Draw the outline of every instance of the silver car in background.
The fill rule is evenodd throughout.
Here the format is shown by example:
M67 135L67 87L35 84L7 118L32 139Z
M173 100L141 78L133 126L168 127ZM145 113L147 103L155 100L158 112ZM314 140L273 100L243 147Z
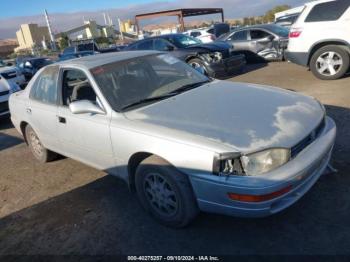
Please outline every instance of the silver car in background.
M256 62L267 61L284 60L284 53L287 48L288 44L289 36L289 30L281 26L274 24L264 24L262 25L258 25L243 27L238 28L218 38L217 41L223 41L228 43L233 46L234 51L239 51L246 55L247 62Z
M58 153L67 156L121 178L136 192L143 207L156 219L167 226L180 227L187 225L201 211L248 217L268 216L286 208L295 202L310 189L327 167L336 135L336 126L332 119L326 116L324 107L313 98L277 88L209 79L189 66L168 54L150 51L135 51L91 56L49 65L36 74L24 91L14 94L9 98L12 122L25 139L35 157L42 162L53 160Z

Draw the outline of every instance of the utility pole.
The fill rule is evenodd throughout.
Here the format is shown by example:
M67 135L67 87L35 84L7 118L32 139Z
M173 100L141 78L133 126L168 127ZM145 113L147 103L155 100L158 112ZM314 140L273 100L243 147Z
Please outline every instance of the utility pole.
M51 46L53 51L56 51L56 45L54 36L52 32L51 26L48 14L46 9L44 10L45 14L45 17L49 33L51 42Z

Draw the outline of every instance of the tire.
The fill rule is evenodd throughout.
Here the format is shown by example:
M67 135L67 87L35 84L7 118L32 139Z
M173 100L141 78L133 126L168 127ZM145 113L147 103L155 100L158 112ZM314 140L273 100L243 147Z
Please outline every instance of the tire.
M201 59L197 58L192 58L194 59L190 59L187 63L189 65L193 67L194 68L200 67L203 68L204 72L205 75L208 76L208 70Z
M199 211L197 205L190 183L186 175L181 173L168 163L162 159L156 156L150 156L141 162L136 171L135 181L138 198L144 209L154 218L163 225L170 227L179 228L187 226L197 215Z
M343 47L336 45L327 45L317 50L312 56L310 62L310 68L313 74L318 78L324 80L335 80L340 78L345 75L349 68L349 64L350 56L348 52Z
M44 163L49 162L57 158L57 154L45 148L42 144L39 138L35 132L30 125L27 125L25 129L25 134L26 140L31 151L34 156L39 162Z

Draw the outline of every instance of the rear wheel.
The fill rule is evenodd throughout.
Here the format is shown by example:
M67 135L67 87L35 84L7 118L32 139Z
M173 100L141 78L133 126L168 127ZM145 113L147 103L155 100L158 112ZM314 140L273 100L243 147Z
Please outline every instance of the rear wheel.
M54 160L57 156L57 154L45 148L42 144L39 138L35 132L30 125L26 125L25 132L26 140L31 151L34 156L39 162L44 163Z
M349 53L345 49L340 46L334 45L328 45L317 50L313 55L310 61L310 68L314 75L318 78L324 80L334 80L343 77L349 68Z
M151 156L141 162L136 172L135 183L138 197L143 207L158 221L166 226L175 227L183 227L187 225L195 218L198 213L198 209L194 195L190 184L186 175L181 173L168 163L159 157Z

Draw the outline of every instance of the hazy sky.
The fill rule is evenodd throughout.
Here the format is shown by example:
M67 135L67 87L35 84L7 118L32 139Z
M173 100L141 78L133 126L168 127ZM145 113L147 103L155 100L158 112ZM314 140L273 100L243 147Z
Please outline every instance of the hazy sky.
M103 18L102 13L107 12L115 22L117 17L122 19L133 18L135 14L140 13L179 8L208 7L220 7L224 8L225 18L238 18L246 16L254 16L263 14L269 9L276 5L287 4L294 6L302 5L307 0L194 0L157 0L155 1L149 0L56 0L7 0L1 2L0 23L0 39L9 38L14 38L20 24L25 23L34 23L45 24L43 10L47 9L49 13L53 29L56 33L82 24L84 19L93 19L98 21L98 23L103 23ZM205 17L198 16L193 19L201 20ZM214 19L220 17L215 15L211 17ZM177 21L174 17L173 21Z

